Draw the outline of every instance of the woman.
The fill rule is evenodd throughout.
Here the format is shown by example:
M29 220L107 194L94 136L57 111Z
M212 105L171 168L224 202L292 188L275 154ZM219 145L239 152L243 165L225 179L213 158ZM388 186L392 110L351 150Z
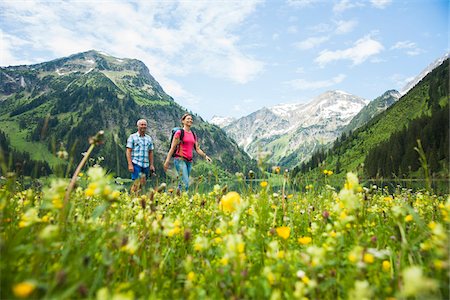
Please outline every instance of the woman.
M189 186L189 178L192 166L193 150L194 148L197 153L209 162L213 161L200 149L196 137L196 135L190 130L193 122L193 118L191 114L184 114L181 119L183 129L177 130L174 135L171 146L164 164L164 170L167 171L169 167L170 158L174 156L174 164L178 174L181 178L187 192ZM181 191L181 182L178 187Z

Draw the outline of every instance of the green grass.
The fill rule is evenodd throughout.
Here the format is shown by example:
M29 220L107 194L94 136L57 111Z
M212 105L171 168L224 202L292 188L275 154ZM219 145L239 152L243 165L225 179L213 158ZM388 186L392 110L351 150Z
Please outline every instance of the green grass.
M72 192L67 206L63 206L67 182L55 178L41 189L25 189L12 177L3 181L0 190L0 232L2 255L0 262L0 298L7 299L22 297L34 299L231 299L358 299L364 296L368 299L447 299L449 295L449 253L450 199L422 192L399 188L392 193L383 188L362 189L355 175L350 175L340 191L325 185L314 185L304 192L290 188L285 199L273 185L285 181L285 176L269 174L259 179L270 183L248 186L238 193L224 189L222 182L204 193L191 191L177 196L175 192L162 186L143 193L130 194L126 191L119 193L111 178L100 168L92 168L76 180L78 188Z
M11 146L17 151L28 153L33 160L46 161L51 167L58 165L62 163L62 161L50 152L44 144L37 142L25 141L29 131L24 130L19 130L19 124L13 121L1 121L0 126L1 130L5 132L10 140Z

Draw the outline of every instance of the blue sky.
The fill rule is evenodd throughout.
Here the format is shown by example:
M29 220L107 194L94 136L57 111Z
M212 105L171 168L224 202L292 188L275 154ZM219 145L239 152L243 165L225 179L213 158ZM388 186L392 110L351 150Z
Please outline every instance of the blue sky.
M204 1L200 0L184 1L46 1L0 0L0 66L37 63L93 49L121 58L135 58L144 62L154 77L175 101L208 120L215 115L241 117L261 108L283 103L306 102L327 90L342 90L372 100L391 88L399 90L427 66L449 51L449 0L336 0Z

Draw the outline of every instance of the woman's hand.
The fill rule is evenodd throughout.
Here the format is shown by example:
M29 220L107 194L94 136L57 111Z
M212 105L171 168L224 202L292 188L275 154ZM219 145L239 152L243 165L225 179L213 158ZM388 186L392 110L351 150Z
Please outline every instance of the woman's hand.
M165 172L167 172L167 171L169 167L169 162L167 159L164 164L164 168L163 166Z

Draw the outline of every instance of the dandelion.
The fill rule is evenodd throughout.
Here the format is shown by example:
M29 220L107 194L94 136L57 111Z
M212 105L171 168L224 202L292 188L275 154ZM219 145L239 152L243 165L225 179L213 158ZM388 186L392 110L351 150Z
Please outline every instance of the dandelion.
M365 253L363 257L363 261L366 263L371 264L374 262L374 256L370 253Z
M190 271L187 275L187 280L190 281L194 281L196 276L196 274L192 271Z
M279 236L284 239L285 239L285 240L289 238L290 234L290 227L285 226L281 226L276 229L276 231L278 235Z
M409 214L409 216L408 214L405 218L405 222L411 222L413 220L413 216Z
M229 192L224 196L223 196L219 204L220 209L224 211L225 212L234 212L237 208L241 201L241 199L240 195L236 192Z
M391 269L391 265L389 261L388 260L384 260L382 263L382 270L385 272L389 272Z
M226 257L222 257L224 258L221 258L219 262L220 262L220 264L224 266L228 265L229 261L230 260Z
M13 292L16 297L21 298L25 298L29 297L34 290L35 290L36 286L34 283L27 281L16 284L16 285L13 286Z
M298 238L298 242L302 245L307 245L311 243L312 242L312 238L308 236L304 236L306 237L302 237Z
M268 183L267 181L262 181L260 184L261 187L263 188L267 187Z

